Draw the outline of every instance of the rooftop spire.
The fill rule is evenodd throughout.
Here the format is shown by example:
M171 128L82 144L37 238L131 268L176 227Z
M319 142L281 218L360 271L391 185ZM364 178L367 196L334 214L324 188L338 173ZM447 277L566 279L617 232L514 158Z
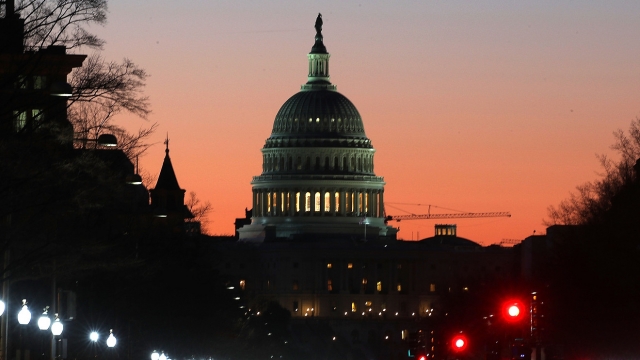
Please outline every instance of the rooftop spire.
M323 14L319 13L316 19L315 26L314 26L316 31L314 47L313 45L311 52L313 54L327 54L327 50L323 43L322 26L323 24L322 15Z
M302 85L301 90L305 91L312 90L336 90L336 86L331 84L329 73L329 59L330 55L327 51L323 42L322 27L323 23L322 16L319 12L314 25L316 32L314 45L308 55L309 67L308 76L308 80L306 84Z
M176 190L180 189L169 155L169 142L168 133L164 143L166 146L165 153L166 153L160 173L158 177L157 183L154 189L159 189Z

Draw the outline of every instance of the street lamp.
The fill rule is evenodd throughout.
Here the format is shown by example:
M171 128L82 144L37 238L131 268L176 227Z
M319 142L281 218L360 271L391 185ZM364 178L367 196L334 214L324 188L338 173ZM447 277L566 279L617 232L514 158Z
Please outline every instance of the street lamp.
M90 333L89 337L92 342L97 342L99 338L99 334L95 331L94 331Z
M58 316L58 314L55 314L55 320L51 326L51 330L53 335L56 336L58 336L62 333L63 329L63 325Z
M28 324L30 322L31 318L31 314L26 304L26 299L23 299L23 303L22 308L18 314L18 320L19 324L24 325Z
M51 325L51 320L48 315L48 310L49 306L45 306L43 313L39 318L37 323L40 330L48 330L50 325Z
M114 330L110 329L110 334L108 338L107 339L106 343L109 348L111 348L115 347L116 343L116 339L114 335L113 336L113 331Z
M159 354L155 349L151 354L151 360L159 360Z

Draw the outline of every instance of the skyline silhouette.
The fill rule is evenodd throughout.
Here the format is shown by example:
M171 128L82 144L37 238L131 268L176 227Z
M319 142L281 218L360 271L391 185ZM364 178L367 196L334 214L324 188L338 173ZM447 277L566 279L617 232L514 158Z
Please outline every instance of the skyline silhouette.
M149 120L160 125L152 140L155 144L140 161L142 168L156 176L161 169L164 136L168 131L172 141L171 156L181 186L212 205L209 228L213 234L232 233L234 218L244 216L244 207L251 207L251 177L261 173L261 148L269 135L278 109L306 80L306 56L314 42L313 18L322 12L324 42L332 56L331 81L356 105L363 119L365 131L376 150L376 174L385 178L385 197L387 214L426 213L428 208L396 204L431 204L446 209L474 212L509 211L513 217L447 221L415 220L389 224L400 227L399 239L432 237L434 223L457 223L459 235L486 245L543 232L547 206L556 205L580 184L595 179L600 168L595 153L609 154L615 129L626 129L639 112L637 86L640 81L640 49L634 46L640 30L633 17L640 4L619 2L615 4L542 2L524 5L489 0L470 5L461 2L400 4L320 2L310 4L229 2L133 3L118 0L110 2L109 24L95 31L108 42L103 55L113 61L127 56L151 74L146 88L153 110ZM132 130L142 125L138 118L123 116L117 121Z

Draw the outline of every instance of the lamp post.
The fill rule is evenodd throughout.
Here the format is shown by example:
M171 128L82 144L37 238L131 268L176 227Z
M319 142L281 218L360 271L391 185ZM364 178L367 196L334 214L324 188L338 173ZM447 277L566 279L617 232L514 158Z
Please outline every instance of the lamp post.
M22 307L18 314L17 318L20 325L26 325L30 323L31 317L31 313L28 308L26 299L22 299ZM23 350L26 356L26 351L24 351L23 336L23 330L24 326L20 326L19 332L20 334L20 347L17 355L17 359L20 360L23 355Z

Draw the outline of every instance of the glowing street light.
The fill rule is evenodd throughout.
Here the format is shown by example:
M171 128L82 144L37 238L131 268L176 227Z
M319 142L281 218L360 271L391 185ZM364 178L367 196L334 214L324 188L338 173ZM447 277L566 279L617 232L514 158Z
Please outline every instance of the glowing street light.
M114 330L110 329L110 334L108 338L107 339L106 343L109 348L111 348L115 347L116 343L116 339L114 335L113 336L113 331Z
M22 308L18 314L18 320L19 324L24 325L28 324L30 322L31 318L31 313L28 309L28 308L26 304L26 299L23 299L23 303Z
M99 338L99 334L95 331L92 331L89 336L90 340L93 342L97 342Z
M55 318L56 317L51 327L52 334L55 336L60 336L63 331L63 325L58 316L58 314L55 314Z
M160 355L159 354L155 349L151 354L151 360L159 360Z
M42 314L39 318L37 324L40 330L48 330L50 325L51 325L51 320L48 315L48 310L49 306L46 306Z
M167 360L167 356L163 353L165 352L162 352L159 358L159 360Z

